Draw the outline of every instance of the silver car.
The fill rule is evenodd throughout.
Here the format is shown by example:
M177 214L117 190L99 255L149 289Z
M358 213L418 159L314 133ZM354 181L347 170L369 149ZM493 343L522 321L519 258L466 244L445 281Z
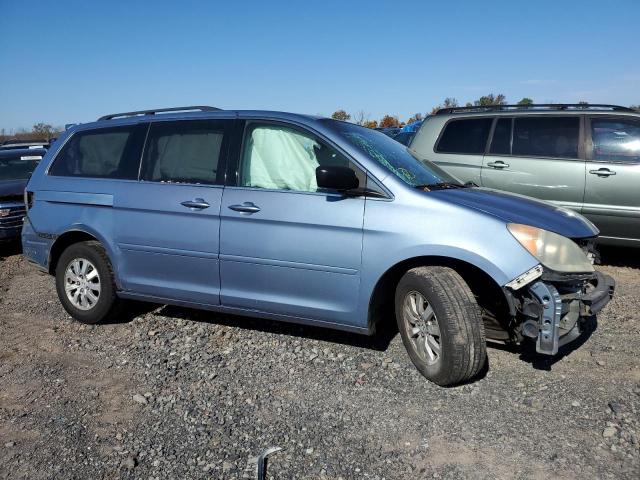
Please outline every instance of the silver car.
M576 211L590 219L600 230L599 243L640 246L640 112L629 108L611 105L547 104L522 106L465 107L442 109L427 118L409 146L420 158L434 162L464 181L487 187L539 198Z

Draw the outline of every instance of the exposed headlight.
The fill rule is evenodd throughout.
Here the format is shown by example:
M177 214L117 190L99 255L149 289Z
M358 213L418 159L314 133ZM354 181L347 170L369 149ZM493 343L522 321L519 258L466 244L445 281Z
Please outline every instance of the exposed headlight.
M524 248L535 257L544 265L553 270L561 272L593 272L594 268L582 249L571 240L565 237L552 232L527 225L519 224L508 224L507 227L509 231Z

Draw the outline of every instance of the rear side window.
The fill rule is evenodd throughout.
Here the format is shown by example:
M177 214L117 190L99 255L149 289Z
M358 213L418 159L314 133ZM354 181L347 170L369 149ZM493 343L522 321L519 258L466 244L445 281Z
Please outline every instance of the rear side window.
M49 171L50 175L61 176L126 179L137 179L140 159L147 125L129 125L119 127L103 128L95 130L78 132L72 136L57 156Z
M591 131L593 146L593 152L592 159L600 161L623 162L640 162L640 121L621 119L603 119L591 118Z
M445 153L483 154L485 149L492 122L492 118L478 118L476 119L462 119L450 121L446 126L436 147L436 152Z
M162 122L152 124L150 128L144 156L142 179L147 181L198 184L218 184L218 173L222 171L220 162L227 121L214 120L194 121Z
M496 123L490 148L490 153L493 154L509 155L511 152L511 136L512 118L499 118Z
M578 153L580 122L579 116L571 117L515 117L514 124L512 154L516 156L550 157L565 158L578 158Z

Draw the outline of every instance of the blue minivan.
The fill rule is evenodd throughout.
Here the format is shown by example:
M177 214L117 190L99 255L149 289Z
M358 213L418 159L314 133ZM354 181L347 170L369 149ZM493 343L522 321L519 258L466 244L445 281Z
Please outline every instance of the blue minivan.
M614 280L593 269L595 226L578 214L531 198L465 185L432 163L419 161L410 150L382 133L345 122L311 116L265 111L222 111L209 106L110 114L93 123L71 127L51 148L30 179L25 194L28 211L22 234L24 256L55 277L60 302L73 318L85 323L97 323L117 315L128 299L191 307L372 334L377 326L396 321L411 360L425 377L442 386L473 379L486 364L486 338L518 344L529 337L540 353L554 355L562 345L579 337L584 321L604 307L613 294Z

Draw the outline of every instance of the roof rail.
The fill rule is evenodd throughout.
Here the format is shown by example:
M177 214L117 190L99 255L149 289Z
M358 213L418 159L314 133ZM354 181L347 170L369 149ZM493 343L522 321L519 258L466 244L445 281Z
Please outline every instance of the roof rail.
M120 117L127 117L147 115L154 115L158 113L170 112L189 111L217 111L222 109L214 107L208 106L188 106L184 107L160 108L158 109L146 110L118 113L111 114L100 117L97 121L109 120Z
M580 103L578 104L540 104L518 105L503 105L473 106L442 108L437 111L436 115L461 112L483 112L506 111L532 110L549 111L560 110L558 111L575 110L602 110L607 111L630 112L636 113L637 111L631 108L617 105L599 104L592 104Z

